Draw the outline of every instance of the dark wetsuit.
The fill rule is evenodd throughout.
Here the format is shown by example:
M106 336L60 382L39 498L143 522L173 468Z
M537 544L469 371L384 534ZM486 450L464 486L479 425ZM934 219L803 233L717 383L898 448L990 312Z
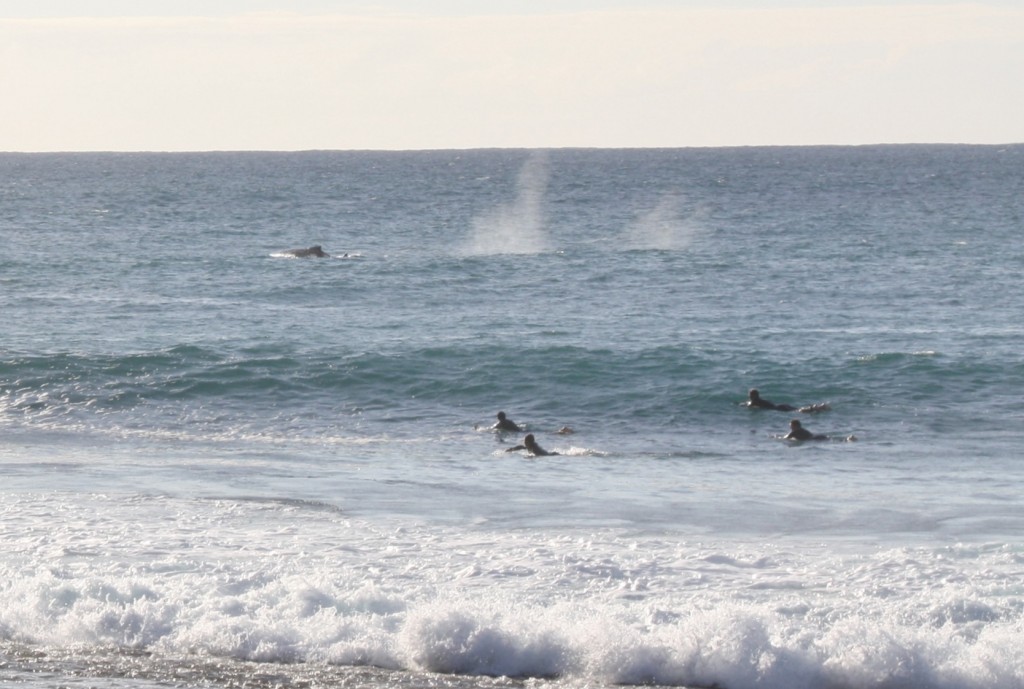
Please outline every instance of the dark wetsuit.
M783 411L796 411L797 408L787 404L775 404L765 400L758 400L757 404L750 404L759 408Z
M504 412L500 412L497 416L498 420L492 427L493 430L508 432L518 432L524 430L513 421L505 416Z
M818 434L814 434L802 426L792 429L785 437L785 439L792 440L806 441L807 440L824 440L828 439L828 436Z
M550 452L545 450L537 444L532 434L528 434L524 439L524 443L513 447L507 448L505 452L510 452L522 450L527 450L532 456L555 456L560 453L554 452Z
M749 407L783 411L796 411L797 408L787 404L775 404L769 401L759 397L751 397L747 403Z

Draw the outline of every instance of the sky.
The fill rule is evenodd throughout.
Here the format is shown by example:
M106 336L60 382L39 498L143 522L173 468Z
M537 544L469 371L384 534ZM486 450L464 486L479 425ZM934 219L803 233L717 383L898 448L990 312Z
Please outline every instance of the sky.
M0 151L388 150L511 147L658 147L912 143L1024 143L1024 3L1019 0L943 1L759 0L0 0Z

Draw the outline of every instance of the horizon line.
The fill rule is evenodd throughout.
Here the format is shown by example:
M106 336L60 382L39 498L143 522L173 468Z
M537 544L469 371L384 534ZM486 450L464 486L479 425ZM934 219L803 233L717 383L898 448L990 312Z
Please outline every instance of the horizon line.
M865 148L896 147L983 147L990 148L1023 146L1024 141L1014 142L987 143L934 141L930 142L882 142L843 144L833 143L805 144L750 144L704 145L632 146L496 146L399 148L301 148L289 149L283 148L191 149L95 149L41 150L0 150L0 155L62 155L85 154L193 154L216 153L389 153L496 151L544 151L631 150L635 151L652 150L693 150L771 148Z

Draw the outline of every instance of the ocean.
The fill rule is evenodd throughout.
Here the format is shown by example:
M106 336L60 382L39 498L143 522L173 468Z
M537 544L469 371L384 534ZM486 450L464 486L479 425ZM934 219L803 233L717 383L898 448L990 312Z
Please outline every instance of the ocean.
M1021 689L1024 685L1024 362L1024 146L895 145L692 149L0 154L0 683L29 688L605 689L621 685L732 689ZM816 413L748 408L749 389L776 403L829 406ZM793 418L826 440L785 440ZM552 455L512 450L528 433ZM329 257L295 257L289 251L318 245ZM522 430L493 431L499 410Z

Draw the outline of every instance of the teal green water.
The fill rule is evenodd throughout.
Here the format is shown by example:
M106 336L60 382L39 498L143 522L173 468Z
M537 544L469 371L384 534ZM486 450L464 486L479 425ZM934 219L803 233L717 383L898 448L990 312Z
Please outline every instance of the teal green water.
M87 672L112 681L137 650L154 656L141 675L157 681L182 669L173 658L194 653L231 663L266 662L300 683L315 669L384 668L368 685L401 681L389 671L438 672L454 685L492 674L611 684L845 687L1016 687L1024 678L1016 650L1020 627L1022 384L1024 147L885 146L848 148L143 154L0 154L0 462L8 586L0 592L0 647L35 673L35 649L79 662L90 653L114 653ZM751 386L778 403L828 403L832 410L801 419L831 442L783 442L792 414L742 407ZM528 431L557 458L504 453ZM501 409L526 429L500 436L487 429ZM245 668L204 669L213 685L230 686ZM321 244L330 258L294 258L285 250Z

